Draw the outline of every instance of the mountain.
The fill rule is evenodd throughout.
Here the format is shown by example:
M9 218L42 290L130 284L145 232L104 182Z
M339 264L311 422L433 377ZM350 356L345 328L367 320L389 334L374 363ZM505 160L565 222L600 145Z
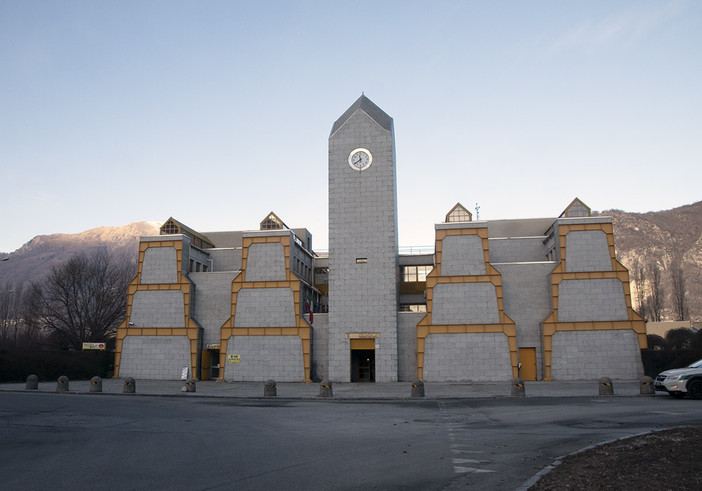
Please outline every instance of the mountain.
M637 260L640 265L656 264L662 270L662 284L664 292L664 320L675 320L672 311L672 289L671 266L677 263L681 265L686 284L687 296L691 320L698 321L702 320L702 201L669 210L642 213L632 213L619 210L605 210L598 214L612 216L617 257L629 270L632 281Z
M702 321L702 201L669 210L642 213L633 213L620 210L605 210L594 214L612 216L613 220L617 258L629 269L632 283L637 260L640 265L656 264L661 270L665 301L664 307L665 320L674 320L672 312L672 281L670 271L671 265L677 262L681 263L685 280L691 320ZM105 248L113 253L124 254L131 258L136 258L139 237L145 235L158 235L160 224L153 222L138 222L119 227L100 227L77 234L56 234L36 237L15 252L8 254L0 253L0 286L40 279L52 266L80 252L89 252L97 248ZM635 283L632 287L632 297L636 287Z
M155 222L138 222L122 226L112 227L99 227L75 234L57 234L37 236L14 252L8 254L0 253L0 289L8 284L16 285L31 281L37 281L49 271L51 267L64 261L79 253L89 253L97 249L105 249L112 254L119 255L126 255L130 260L137 257L139 237L146 235L159 235L160 224Z

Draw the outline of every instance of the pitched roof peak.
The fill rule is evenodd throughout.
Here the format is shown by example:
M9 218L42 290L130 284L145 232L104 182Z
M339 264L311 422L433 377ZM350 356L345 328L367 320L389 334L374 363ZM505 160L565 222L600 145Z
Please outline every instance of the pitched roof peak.
M359 108L388 132L393 132L393 119L375 104L362 92L362 94L344 113L333 125L330 136L334 134Z

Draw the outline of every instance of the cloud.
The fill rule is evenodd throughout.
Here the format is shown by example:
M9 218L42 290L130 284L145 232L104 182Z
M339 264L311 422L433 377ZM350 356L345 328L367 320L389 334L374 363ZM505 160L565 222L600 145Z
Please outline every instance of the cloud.
M679 2L657 2L642 8L634 8L621 12L614 13L598 20L586 22L572 28L551 43L549 51L554 54L575 50L590 53L615 47L627 48L635 44L658 26L678 15L684 10L686 1Z

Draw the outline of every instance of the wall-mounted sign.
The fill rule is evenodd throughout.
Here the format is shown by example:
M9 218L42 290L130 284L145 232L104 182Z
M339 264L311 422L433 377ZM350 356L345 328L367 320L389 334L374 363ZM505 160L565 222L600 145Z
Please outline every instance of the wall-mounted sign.
M206 349L211 350L219 350L220 348L220 344L207 344L206 347Z
M347 333L346 335L346 339L379 339L380 337L380 333L376 332L362 332L358 333Z
M231 354L227 356L228 365L229 364L239 364L240 362L240 355L238 354Z
M82 350L104 350L106 349L106 345L107 344L103 343L84 342L83 344L82 342Z

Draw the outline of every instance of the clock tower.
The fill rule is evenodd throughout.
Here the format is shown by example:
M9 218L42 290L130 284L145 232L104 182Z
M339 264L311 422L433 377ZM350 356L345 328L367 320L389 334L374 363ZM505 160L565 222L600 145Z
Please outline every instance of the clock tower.
M363 94L334 124L329 139L329 380L338 382L359 381L389 382L398 380L397 344L398 277L398 247L395 150L393 120Z

